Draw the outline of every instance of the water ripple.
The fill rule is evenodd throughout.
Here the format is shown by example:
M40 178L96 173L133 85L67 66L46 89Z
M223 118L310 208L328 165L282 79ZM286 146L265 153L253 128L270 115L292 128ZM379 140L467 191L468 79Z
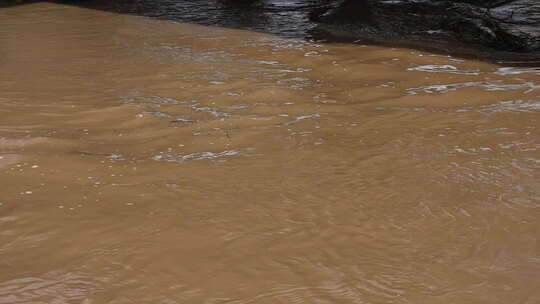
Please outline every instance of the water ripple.
M408 68L407 71L417 71L426 72L443 73L447 73L465 75L479 75L482 73L478 70L460 70L456 67L451 65L424 65L415 67L411 68Z
M152 160L158 161L173 162L184 162L198 160L208 160L223 161L222 158L234 156L245 155L254 151L254 148L245 148L247 149L233 150L227 150L220 152L196 152L188 154L167 154L165 153L156 155L152 157Z
M451 91L455 91L459 89L473 87L480 87L487 91L508 91L513 90L528 89L523 93L529 93L535 90L540 89L540 85L532 82L524 82L516 84L511 84L503 83L500 81L495 81L491 82L468 82L448 84L432 85L423 86L414 88L410 88L406 90L408 94L414 95L422 92L430 94L435 93L446 93Z

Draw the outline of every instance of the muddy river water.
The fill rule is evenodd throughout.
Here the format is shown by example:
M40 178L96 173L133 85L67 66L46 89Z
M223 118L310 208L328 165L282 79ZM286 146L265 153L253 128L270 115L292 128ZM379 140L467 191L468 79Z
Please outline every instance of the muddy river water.
M171 22L49 3L39 3L0 9L0 303L79 303L83 304L164 303L242 304L253 303L476 304L540 304L540 69L474 61L410 49L350 44L324 44L254 32Z

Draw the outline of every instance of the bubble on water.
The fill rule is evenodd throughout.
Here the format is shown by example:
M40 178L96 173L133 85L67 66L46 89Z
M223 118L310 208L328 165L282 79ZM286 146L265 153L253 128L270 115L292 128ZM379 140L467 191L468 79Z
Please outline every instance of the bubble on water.
M119 160L124 159L122 155L123 154L112 154L110 155L106 158L113 159L117 159Z
M321 56L321 54L319 52L315 51L310 51L312 52L308 52L303 55L306 57L314 57Z

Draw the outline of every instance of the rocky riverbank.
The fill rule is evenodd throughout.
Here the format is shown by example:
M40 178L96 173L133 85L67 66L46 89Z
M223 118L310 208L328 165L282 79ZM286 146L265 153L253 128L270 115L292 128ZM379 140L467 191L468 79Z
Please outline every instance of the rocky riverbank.
M400 45L416 47L495 61L536 63L540 66L540 0L338 0L304 0L288 1L266 0L147 0L143 1L129 0L55 0L58 2L102 10L139 15L155 18L220 27L237 28L259 31L287 37L312 39L326 41L358 41L362 43L382 43L390 45ZM0 6L35 2L40 0L0 0Z
M526 57L530 59L540 58L540 1L532 0L416 0L345 0L339 5L327 10L316 10L312 12L311 19L319 24L318 30L326 34L347 38L421 45L437 48L447 48L456 47L463 50L472 49L488 52L497 52L497 56L506 53L506 57Z

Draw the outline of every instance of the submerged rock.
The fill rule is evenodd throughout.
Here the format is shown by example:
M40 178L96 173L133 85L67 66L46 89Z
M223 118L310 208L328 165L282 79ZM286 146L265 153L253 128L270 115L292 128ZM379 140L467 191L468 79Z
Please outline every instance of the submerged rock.
M380 40L395 40L463 42L486 46L499 50L525 52L540 52L540 1L534 0L404 0L344 0L341 4L329 10L312 14L312 19L321 23L320 28L329 30L347 36Z

